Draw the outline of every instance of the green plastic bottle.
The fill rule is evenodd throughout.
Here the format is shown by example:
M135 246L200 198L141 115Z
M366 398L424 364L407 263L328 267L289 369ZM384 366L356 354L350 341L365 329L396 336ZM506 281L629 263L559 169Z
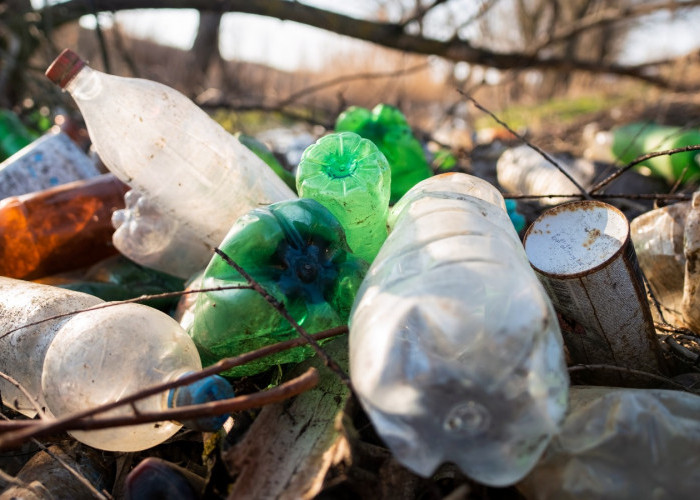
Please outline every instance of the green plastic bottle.
M391 167L391 190L390 203L395 203L412 187L419 182L431 176L432 172L421 144L414 136L406 118L400 110L387 104L379 104L371 110L353 105L338 116L335 126L336 132L348 131L357 133L361 136L374 142L386 157Z
M355 295L369 265L351 253L346 243L342 227L335 217L321 204L311 199L298 199L273 204L263 208L255 209L238 219L221 244L220 249L255 279L270 295L283 304L290 315L310 334L346 324ZM296 331L266 299L252 289L231 289L198 293L193 318L188 331L197 346L204 366L210 365L223 358L234 356L298 336ZM235 377L257 374L277 364L301 361L314 353L309 345L281 352L227 371L225 375ZM200 286L207 288L247 284L246 280L217 253L204 271Z
M185 287L185 280L142 266L120 254L102 260L88 268L85 274L74 279L58 277L54 278L50 277L42 281L63 288L93 295L105 301L118 301L131 299L142 296L182 291ZM166 312L173 310L177 304L179 297L160 297L143 300L142 303Z
M668 126L645 122L637 122L613 129L612 152L619 161L625 164L629 163L640 156L648 153L673 149L700 144L700 130L683 130L679 127ZM682 182L697 181L700 177L700 151L690 151L669 155L664 155L651 158L638 165L648 167L653 175L663 178L670 184L675 184L683 174Z
M343 227L348 244L353 253L368 262L373 260L387 236L386 220L388 213L391 178L390 167L385 157L373 142L350 132L327 134L305 150L297 169L297 191L300 197L314 199L323 205L336 217Z
M27 129L16 114L9 110L5 109L0 109L0 161L3 161L29 144L38 137Z

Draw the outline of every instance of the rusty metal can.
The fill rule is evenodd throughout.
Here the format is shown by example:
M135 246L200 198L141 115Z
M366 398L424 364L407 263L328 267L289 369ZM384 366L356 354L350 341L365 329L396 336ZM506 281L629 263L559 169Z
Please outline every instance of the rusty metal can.
M528 229L524 238L524 246L531 265L550 296L556 309L564 319L576 326L562 333L572 362L587 365L609 365L658 374L665 372L664 366L642 277L631 240L629 224L624 214L616 208L600 201L585 200L566 203L545 211ZM604 374L607 381L630 382L636 378L622 371Z

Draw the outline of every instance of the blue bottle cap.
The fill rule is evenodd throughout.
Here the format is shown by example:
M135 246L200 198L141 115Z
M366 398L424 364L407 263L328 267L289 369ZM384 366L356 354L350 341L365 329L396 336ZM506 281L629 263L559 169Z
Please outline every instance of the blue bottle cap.
M213 401L228 399L234 397L234 392L229 382L221 376L213 375L184 386L182 386L171 389L168 396L168 407L173 408L201 404ZM183 425L193 430L211 432L218 430L228 418L229 414L222 414L181 421ZM182 375L185 376L191 373L191 371Z

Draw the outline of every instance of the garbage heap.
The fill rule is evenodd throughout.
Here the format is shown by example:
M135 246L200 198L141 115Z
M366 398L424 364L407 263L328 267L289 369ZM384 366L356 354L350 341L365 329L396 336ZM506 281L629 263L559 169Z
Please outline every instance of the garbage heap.
M681 133L652 124L632 124L596 137L598 150L607 143L606 162L548 154L529 144L500 142L490 164L492 178L478 175L478 147L467 166L435 167L436 156L417 140L402 111L392 106L350 107L338 117L336 126L306 148L297 164L286 165L256 138L230 134L186 97L164 84L100 73L68 49L53 62L46 76L70 95L84 120L92 155L63 128L32 136L9 110L3 113L0 201L0 391L8 420L0 432L0 448L32 450L32 438L68 431L71 443L38 451L30 460L3 466L11 478L3 497L76 491L76 497L111 489L115 497L143 498L179 494L178 498L307 497L338 492L338 486L360 498L400 483L452 493L480 488L513 498L690 498L700 487L700 326L698 253L700 200L695 191L700 166L687 147L700 143L699 133ZM684 186L674 203L658 208L624 195L606 196L606 188L630 177L654 192L666 185ZM202 463L184 467L155 453L171 444L197 450ZM665 154L637 162L653 143L686 155ZM118 453L138 458L115 474ZM223 464L226 479L213 477ZM79 473L64 474L66 463Z

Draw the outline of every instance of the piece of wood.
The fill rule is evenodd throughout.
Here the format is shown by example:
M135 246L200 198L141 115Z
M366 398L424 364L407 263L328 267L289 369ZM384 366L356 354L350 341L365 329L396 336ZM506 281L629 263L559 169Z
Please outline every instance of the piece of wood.
M341 421L345 405L350 395L350 390L340 379L337 374L325 367L319 357L315 357L291 370L289 377L294 377L312 366L317 367L321 375L321 381L315 388L305 392L291 400L267 406L261 410L243 440L225 453L223 457L230 473L235 479L228 498L237 500L266 498L297 499L312 498L321 491L324 478L330 467L350 458L350 447L342 431ZM345 370L348 364L347 337L343 336L324 344L324 350Z

